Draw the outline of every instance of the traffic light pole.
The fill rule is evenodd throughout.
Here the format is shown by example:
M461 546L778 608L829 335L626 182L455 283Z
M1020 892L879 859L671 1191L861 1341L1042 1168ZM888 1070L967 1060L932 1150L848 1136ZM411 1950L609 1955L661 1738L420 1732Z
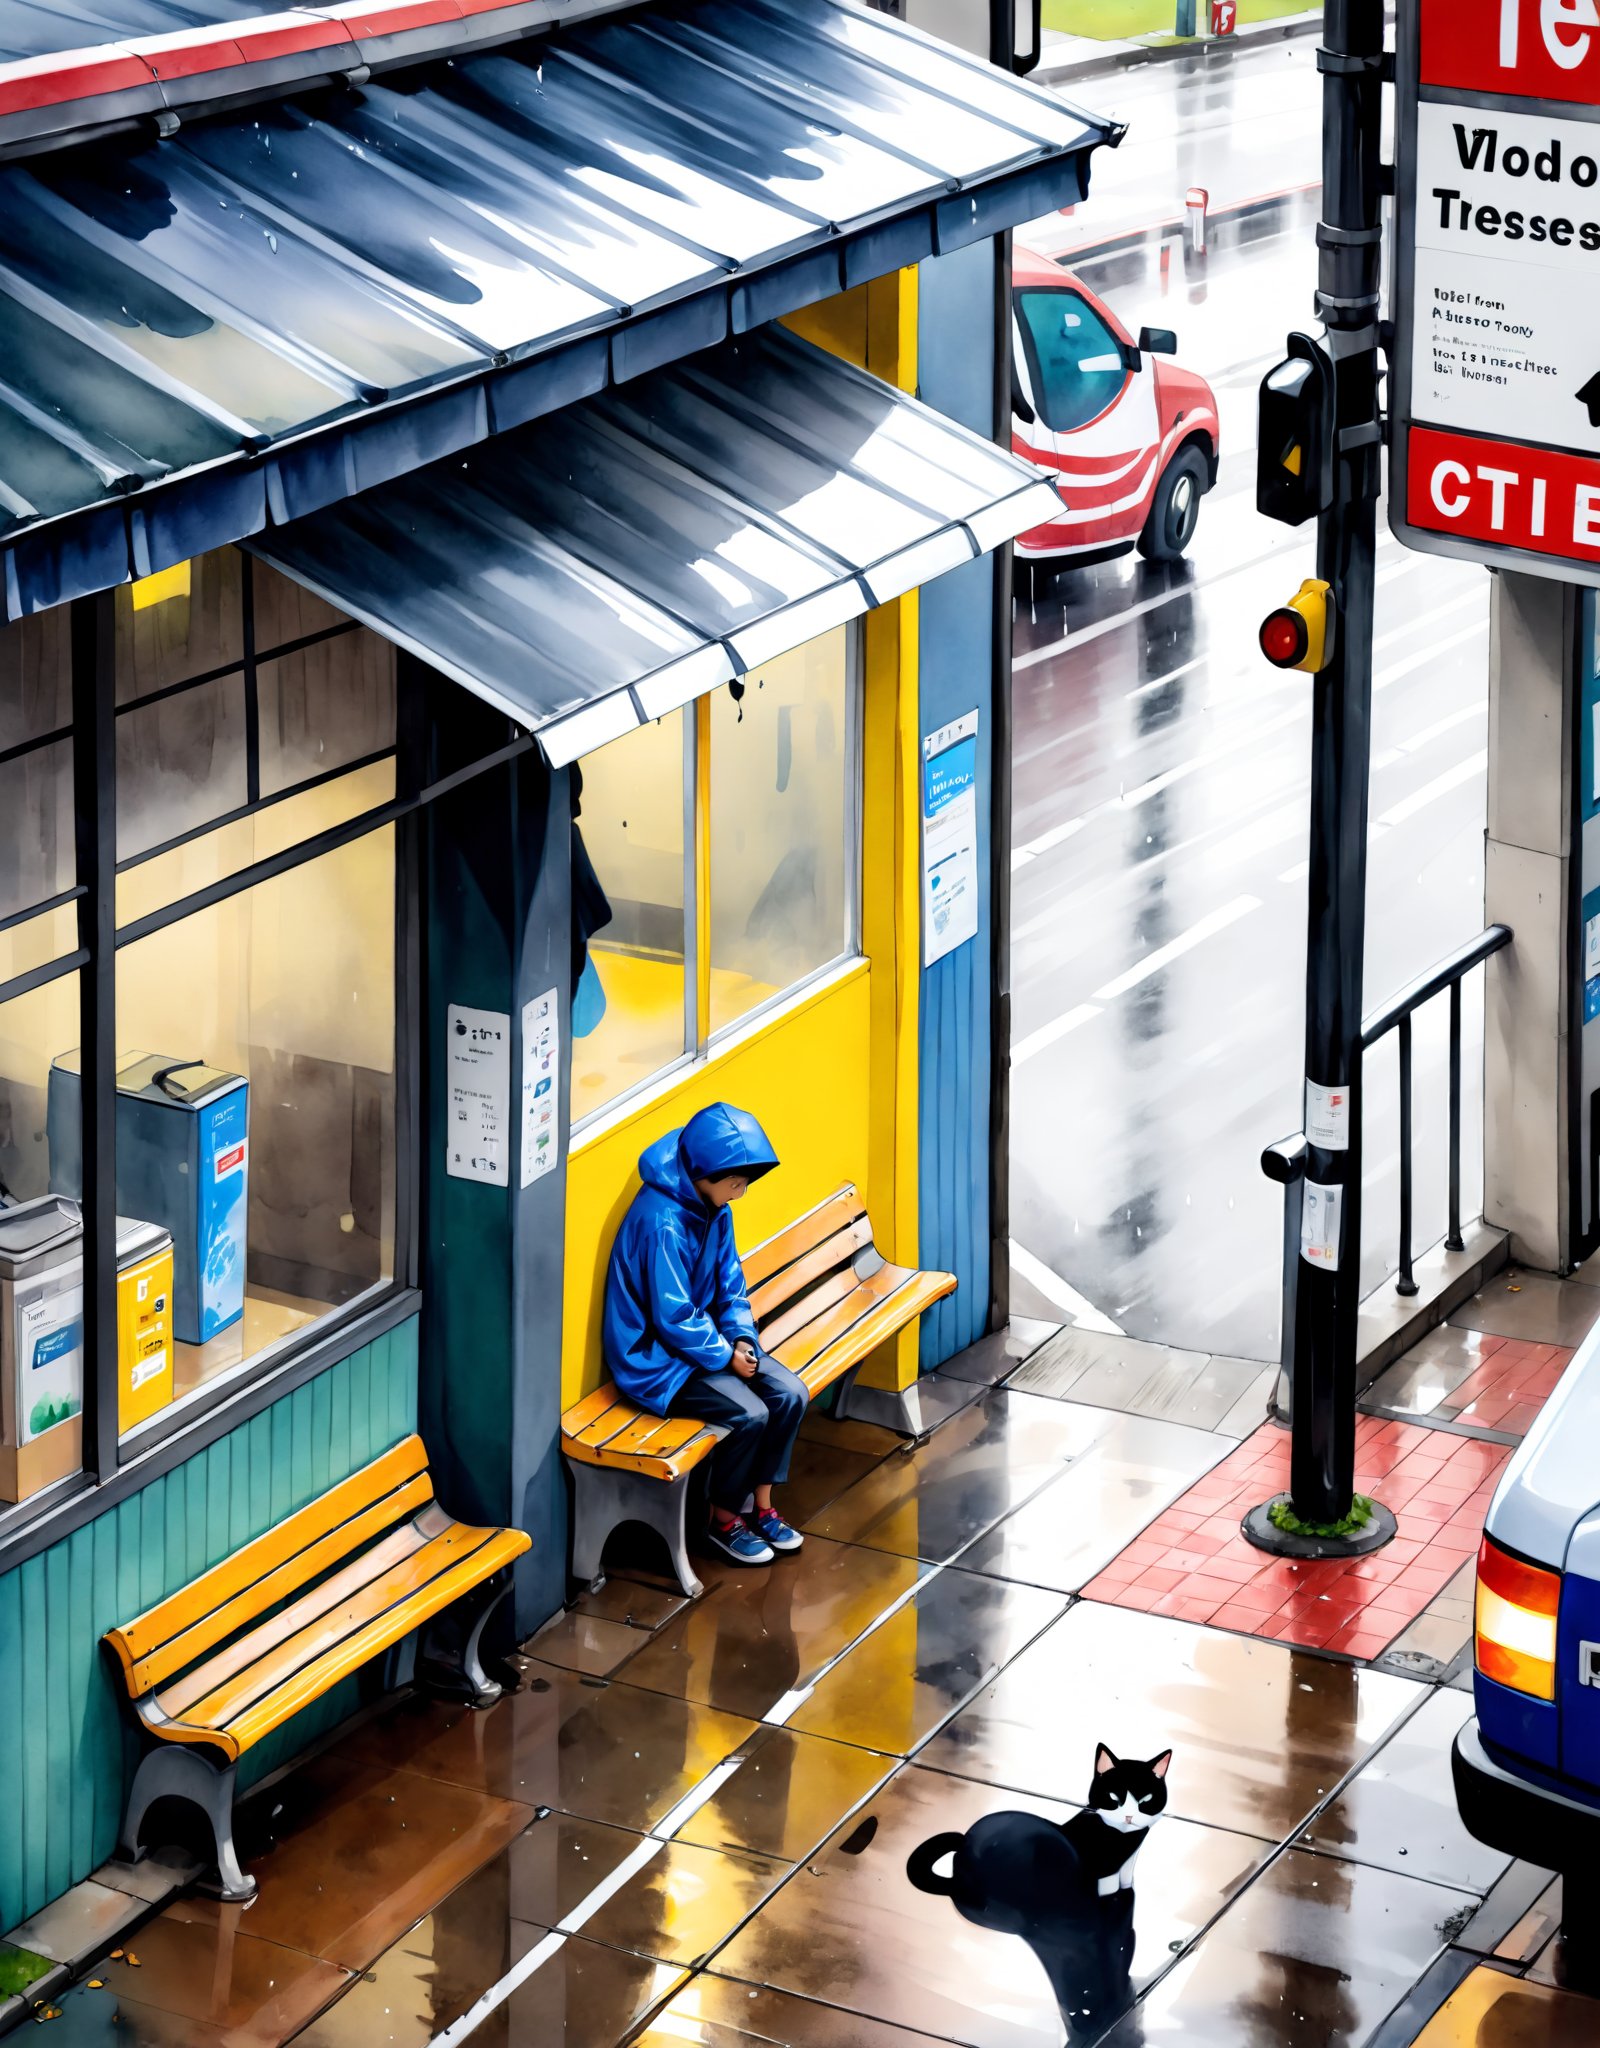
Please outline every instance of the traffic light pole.
M1323 74L1323 218L1318 227L1319 285L1316 297L1334 384L1333 503L1318 516L1318 574L1333 592L1335 626L1332 657L1314 679L1305 1028L1307 1093L1306 1224L1288 1342L1292 1394L1291 1509L1294 1523L1337 1527L1351 1517L1354 1488L1357 1319L1360 1295L1362 1120L1362 1011L1376 511L1380 484L1381 93L1385 73L1383 0L1326 0L1319 68ZM1267 1502L1247 1519L1247 1534L1265 1547L1300 1555L1369 1549L1393 1536L1394 1522L1383 1509L1351 1533L1327 1538L1280 1528Z

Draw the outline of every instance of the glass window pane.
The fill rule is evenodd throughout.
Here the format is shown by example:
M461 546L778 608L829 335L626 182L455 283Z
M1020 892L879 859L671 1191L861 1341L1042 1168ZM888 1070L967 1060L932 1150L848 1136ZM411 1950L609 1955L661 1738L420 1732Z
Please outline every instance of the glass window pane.
M122 585L115 593L117 701L120 705L174 684L233 665L243 659L242 566L238 550L228 547L206 554L146 582Z
M260 559L252 559L255 652L258 658L289 642L346 623L346 615Z
M576 1121L647 1079L685 1053L685 959L683 806L684 713L679 710L588 755L583 759L580 832L611 914L590 941L588 966L573 1002L572 1117Z
M0 627L0 752L68 726L71 718L70 647L70 606L62 605L36 616Z
M7 1205L39 1204L33 1211L0 1205L0 1503L21 1500L81 1468L82 1343L81 1239L70 1216L50 1202L50 1156L47 1138L47 1090L53 1057L76 1043L78 1032L78 977L71 973L0 1006L0 1196ZM0 935L0 976L34 963L26 959L5 960L4 948L17 934ZM34 940L53 953L50 928L63 913L41 919Z
M393 756L246 814L122 872L117 879L117 924L121 927L153 913L202 888L392 800L396 793L396 771Z
M258 664L261 793L269 796L307 779L392 747L395 742L395 650L393 644L366 630L357 628L294 654Z
M71 741L59 741L0 764L0 919L8 918L74 886L75 852Z
M1072 432L1084 426L1108 408L1117 397L1128 374L1117 338L1103 319L1078 293L1054 287L1017 293L1035 396L1043 422L1055 432Z
M751 672L739 704L725 688L711 699L710 924L711 985L710 1028L717 1031L843 954L850 943L848 834L853 814L849 789L849 668L852 628L839 628Z
M248 795L244 677L239 672L120 714L117 720L117 858L129 858L242 806Z
M395 846L393 828L384 828L124 949L118 959L119 1211L170 1230L174 1239L175 1399L243 1365L394 1275L395 1107Z

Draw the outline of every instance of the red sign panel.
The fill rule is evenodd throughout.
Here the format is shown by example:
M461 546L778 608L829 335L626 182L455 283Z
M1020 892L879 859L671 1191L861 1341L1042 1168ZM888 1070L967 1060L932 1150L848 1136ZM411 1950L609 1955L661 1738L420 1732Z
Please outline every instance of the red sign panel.
M1420 79L1426 85L1600 106L1600 0L1421 0Z
M1413 425L1408 437L1407 520L1415 527L1473 542L1509 547L1593 565L1600 564L1600 459Z
M1237 0L1211 0L1210 17L1210 32L1213 37L1223 37L1233 35L1237 24Z

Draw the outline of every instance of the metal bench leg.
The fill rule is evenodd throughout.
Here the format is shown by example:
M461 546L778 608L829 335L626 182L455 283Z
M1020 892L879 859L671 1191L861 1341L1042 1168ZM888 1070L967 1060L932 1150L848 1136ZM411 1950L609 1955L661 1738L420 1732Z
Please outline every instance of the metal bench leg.
M467 1594L425 1626L416 1662L417 1673L431 1688L459 1698L463 1692L472 1706L486 1709L502 1696L503 1687L489 1675L480 1658L483 1633L496 1608L512 1588L508 1574ZM436 1643L435 1631L444 1637Z
M219 1896L227 1902L244 1903L256 1897L257 1881L241 1871L232 1834L236 1764L216 1765L193 1746L163 1743L147 1752L140 1761L130 1791L117 1853L133 1863L145 1854L141 1839L144 1821L155 1800L176 1796L197 1805L207 1817L213 1832Z
M568 1460L574 1481L573 1577L592 1584L600 1575L605 1543L613 1531L625 1521L638 1521L663 1538L681 1589L692 1599L704 1590L689 1557L686 1535L686 1510L691 1472L666 1482L643 1474Z

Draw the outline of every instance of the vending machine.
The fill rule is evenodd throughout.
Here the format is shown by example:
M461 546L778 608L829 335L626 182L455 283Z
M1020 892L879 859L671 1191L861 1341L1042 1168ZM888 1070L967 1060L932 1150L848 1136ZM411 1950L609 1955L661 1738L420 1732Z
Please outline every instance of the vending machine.
M117 1078L116 1169L118 1210L160 1223L173 1238L175 1265L175 1334L180 1344L202 1345L241 1317L244 1305L248 1179L248 1080L197 1061L139 1053L125 1055ZM82 1182L78 1053L59 1056L51 1068L46 1114L53 1189L78 1197Z

